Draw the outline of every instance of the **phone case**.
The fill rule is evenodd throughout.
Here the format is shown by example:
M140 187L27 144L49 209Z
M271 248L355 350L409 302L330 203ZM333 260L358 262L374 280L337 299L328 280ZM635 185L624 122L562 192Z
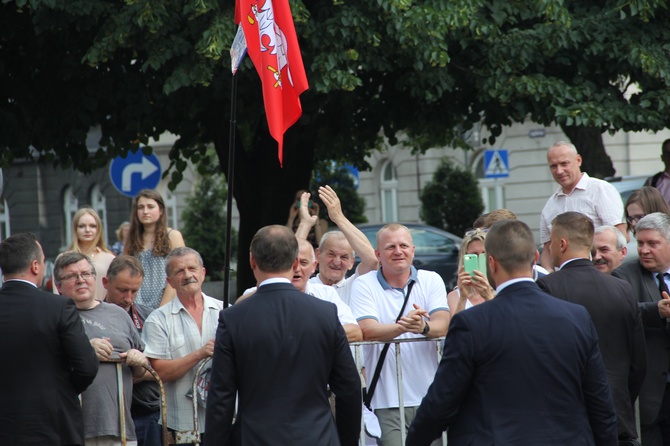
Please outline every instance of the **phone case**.
M480 255L479 253L478 266L478 270L484 274L486 277L487 271L487 256L485 253L481 253Z
M465 254L463 260L464 268L466 272L473 276L475 270L479 270L479 260L478 255L474 254Z

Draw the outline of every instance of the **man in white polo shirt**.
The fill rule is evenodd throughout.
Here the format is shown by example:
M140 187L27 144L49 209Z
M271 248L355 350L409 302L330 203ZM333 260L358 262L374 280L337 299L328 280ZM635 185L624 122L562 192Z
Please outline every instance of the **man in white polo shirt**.
M553 271L553 264L549 250L551 223L556 216L568 211L575 211L586 215L593 221L595 226L609 225L617 227L623 234L628 234L623 219L624 211L621 196L611 184L602 180L589 177L587 173L580 171L582 159L574 145L566 141L559 141L549 148L547 154L547 161L554 180L561 186L548 200L541 213L540 232L540 241L544 248L541 255L540 264L549 271Z
M398 338L436 338L446 335L450 319L445 286L440 276L435 272L415 269L412 265L415 250L409 229L399 224L388 224L378 231L375 253L381 264L381 269L363 275L354 281L350 304L362 330L364 340L375 341L388 341ZM401 347L405 425L409 426L434 376L438 361L435 343L431 342L404 343ZM395 346L391 344L382 367L372 398L371 403L382 429L382 443L386 446L398 446L402 445L396 367ZM373 385L373 379L383 344L365 345L365 365L367 372L368 393Z

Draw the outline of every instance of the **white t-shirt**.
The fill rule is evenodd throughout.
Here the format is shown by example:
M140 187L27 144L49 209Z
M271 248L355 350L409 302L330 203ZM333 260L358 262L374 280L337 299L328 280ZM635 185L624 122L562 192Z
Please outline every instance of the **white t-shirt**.
M339 297L335 289L329 286L316 284L308 282L306 286L305 294L307 294L322 300L335 304L337 308L338 318L341 324L358 324L351 310ZM252 287L244 291L242 295L245 295L256 291L258 287Z
M347 278L344 278L336 284L330 285L333 289L334 288L338 295L345 304L350 305L350 300L351 292L354 280L361 276L360 275L357 267L354 274ZM320 278L318 274L310 279L309 278L309 283L319 284L329 286L323 283Z
M371 318L383 324L394 323L403 304L407 287L403 290L391 288L384 279L380 270L361 275L354 283L351 298L351 308L358 321ZM402 367L404 406L409 407L419 406L433 380L438 365L438 353L436 342L423 342L405 343L400 346ZM411 276L416 282L412 289L404 312L404 316L412 310L415 303L430 314L439 311L449 311L444 282L438 274L431 271L417 270L413 266ZM372 408L377 409L399 407L396 362L395 345L391 344L372 399ZM383 344L364 345L365 366L369 384L376 368ZM423 338L423 336L411 333L405 333L395 338Z
M622 223L624 215L623 203L620 195L613 185L608 182L598 179L589 177L587 173L583 173L581 178L571 193L566 195L560 187L548 200L541 213L540 232L540 243L544 244L550 240L551 222L557 216L565 212L572 211L579 212L586 215L593 220L595 227L606 225L616 226Z

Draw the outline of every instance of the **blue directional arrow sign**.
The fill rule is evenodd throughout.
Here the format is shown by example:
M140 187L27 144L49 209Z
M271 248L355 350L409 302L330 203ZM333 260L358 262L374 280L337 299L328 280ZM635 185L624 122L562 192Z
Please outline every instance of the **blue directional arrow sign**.
M158 157L154 154L144 155L140 149L134 153L128 153L125 158L119 156L112 160L110 167L110 178L113 184L118 191L123 194L130 197L135 197L142 189L153 189L157 187L161 178L161 167Z
M509 177L509 172L508 151L504 149L500 149L496 150L486 150L484 153L484 158L485 178L505 178Z

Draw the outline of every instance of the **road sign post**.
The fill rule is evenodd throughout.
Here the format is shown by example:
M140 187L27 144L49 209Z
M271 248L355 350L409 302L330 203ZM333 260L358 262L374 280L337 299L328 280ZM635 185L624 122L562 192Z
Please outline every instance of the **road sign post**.
M128 153L125 158L119 156L113 159L111 163L109 172L111 181L117 190L122 194L134 198L142 189L155 189L159 184L161 177L161 166L158 157L154 154L144 155L140 149L134 153Z
M500 149L496 150L486 150L484 153L484 173L486 178L505 178L509 177L509 170L508 151L504 149Z

